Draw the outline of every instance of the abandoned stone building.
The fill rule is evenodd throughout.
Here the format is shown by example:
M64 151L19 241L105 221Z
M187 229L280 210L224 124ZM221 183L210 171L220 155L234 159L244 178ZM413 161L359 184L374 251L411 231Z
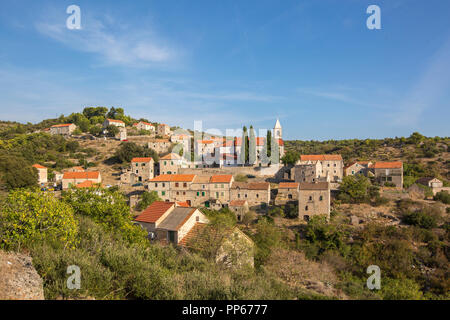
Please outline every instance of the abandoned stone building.
M320 174L316 177L321 178L326 178L326 181L334 182L338 182L342 181L343 175L343 170L344 166L342 156L333 154L326 154L324 155L301 155L299 160L297 163L298 165L307 164L314 164L317 162L321 162L321 169Z
M151 139L148 143L148 147L154 150L159 154L170 152L169 151L171 147L171 142L167 139Z
M295 182L281 182L278 187L278 192L276 196L275 203L275 205L282 205L292 201L296 202L298 201L299 183Z
M291 175L292 179L299 183L302 182L306 182L310 183L323 181L327 181L328 176L322 176L322 163L319 161L315 161L317 162L307 164L303 164L295 165L291 170Z
M75 124L71 123L67 124L60 124L54 125L50 127L50 134L69 135L71 135L75 130L77 127Z
M330 214L330 186L328 182L320 182L316 183L299 183L299 198L298 202L299 212L299 219L307 221L313 216L320 215L325 215L329 220Z
M170 153L160 158L159 165L159 174L176 174L178 173L180 168L185 167L186 167L185 162L185 161L182 157L177 154L173 153Z
M237 221L242 221L242 219L245 213L247 213L249 210L248 200L231 200L229 205L229 209L236 214Z
M233 200L247 200L250 207L256 206L260 206L262 208L266 208L270 202L270 184L267 182L249 182L251 183L243 182L233 182L231 187L231 191L230 198Z
M131 169L132 173L136 175L136 181L141 182L145 182L154 177L154 160L150 157L143 157L139 158L133 158L131 161Z
M169 136L171 132L170 128L171 127L166 124L158 124L157 129L157 134L163 137L165 136Z
M372 165L372 161L354 161L344 167L344 176L354 175L359 174L366 176L368 175L369 169Z

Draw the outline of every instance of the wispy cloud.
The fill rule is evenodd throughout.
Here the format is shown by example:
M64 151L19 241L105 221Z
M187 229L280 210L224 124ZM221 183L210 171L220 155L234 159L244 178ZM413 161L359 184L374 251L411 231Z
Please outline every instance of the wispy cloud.
M75 50L96 54L101 62L110 65L143 66L158 66L173 62L180 57L180 49L169 43L146 26L139 26L131 27L118 22L110 15L106 15L102 17L91 17L87 15L82 15L82 30L70 30L66 28L65 21L66 17L59 14L54 16L48 16L43 20L36 23L35 27L38 32L70 47Z

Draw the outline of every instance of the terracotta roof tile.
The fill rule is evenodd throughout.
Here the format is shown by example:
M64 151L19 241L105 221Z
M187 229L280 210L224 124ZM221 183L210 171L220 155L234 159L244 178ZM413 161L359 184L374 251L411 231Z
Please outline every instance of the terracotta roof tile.
M398 168L402 168L403 164L401 161L394 161L392 162L376 162L372 167L376 169L383 169Z
M112 122L119 123L123 123L124 125L124 122L120 120L112 119L107 119L107 121Z
M59 124L51 126L51 128L64 127L66 127L72 125L72 123L68 123L70 124Z
M341 155L337 154L324 154L320 155L301 155L300 158L301 161L338 161L343 160Z
M149 180L151 182L192 182L195 176L194 174L163 174Z
M33 164L32 167L39 169L45 169L47 168L39 164Z
M230 183L232 180L232 175L212 175L210 181L212 183Z
M93 172L65 172L63 176L63 179L98 179L100 175L100 172L96 171L95 172L91 171Z
M144 210L139 216L135 218L135 221L150 223L154 223L160 218L170 209L174 206L174 202L156 201L155 201Z
M230 206L244 206L247 202L247 200L234 200L230 201Z
M329 189L329 183L327 182L319 182L317 183L300 183L299 185L299 189L302 190L325 190Z
M288 189L292 188L296 189L299 188L299 183L293 182L282 182L280 183L279 184L279 189Z
M178 154L174 153L170 153L160 158L162 160L181 160L181 158Z
M152 158L150 157L138 157L134 158L130 161L133 162L151 162L152 160Z

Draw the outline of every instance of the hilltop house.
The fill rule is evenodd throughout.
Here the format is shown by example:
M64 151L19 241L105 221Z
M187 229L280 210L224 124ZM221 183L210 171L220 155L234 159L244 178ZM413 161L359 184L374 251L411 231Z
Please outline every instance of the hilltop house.
M137 123L132 124L134 125L132 126L138 130L145 130L155 132L155 128L153 124L147 122L141 121Z
M154 150L159 154L168 152L171 146L171 142L167 139L151 139L148 143L148 147Z
M370 168L374 170L373 171L376 181L383 186L386 184L393 184L398 189L403 189L403 163L400 161L394 161L392 162L377 162Z
M125 127L125 123L123 121L114 119L106 119L103 124L104 129L105 128L111 125L113 126L120 127Z
M96 171L97 172L66 172L63 174L62 181L62 189L65 190L73 186L77 186L77 185L86 181L90 181L96 184L102 183L101 182L101 176L100 172Z
M68 123L70 124L60 124L54 125L50 127L50 134L70 135L71 135L76 128L76 125L72 123Z
M157 129L157 134L163 137L166 136L170 135L171 131L170 128L171 127L166 124L158 124Z
M48 180L47 175L47 168L39 164L35 164L31 166L37 169L38 173L38 182L39 184L43 184L47 183Z
M320 182L316 183L300 183L299 186L298 204L299 210L299 219L307 221L313 216L318 215L325 215L329 220L330 214L330 186L328 182Z

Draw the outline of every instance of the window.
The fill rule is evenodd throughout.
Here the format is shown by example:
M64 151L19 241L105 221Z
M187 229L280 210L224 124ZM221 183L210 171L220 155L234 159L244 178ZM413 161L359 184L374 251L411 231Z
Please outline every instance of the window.
M199 216L196 216L196 221L199 222Z
M292 194L289 194L288 197L288 199L292 199L293 198Z
M336 164L334 164L334 167L336 167Z
M179 187L179 183L177 183L179 182L175 183L175 187Z
M311 197L313 196L309 196L309 199L311 202L313 198Z
M158 186L157 182L156 184L155 182L155 188L159 187Z
M165 196L165 191L162 191L161 194L163 196Z
M200 192L197 192L197 196L201 195L200 194Z
M256 194L256 198L259 198L259 194Z
M323 200L323 196L320 196L319 199L321 202Z
M218 188L218 184L215 184L215 188Z
M216 193L216 197L218 198L219 197L219 193L217 191Z
M202 192L202 196L205 196L205 192Z
M179 192L177 190L176 194L179 195Z
M330 164L327 164L327 167L330 167Z
M221 188L224 188L224 184L221 184Z
M136 163L136 168L138 165L138 163Z
M221 192L221 196L224 196L224 192Z
M165 187L165 183L162 183L162 187Z
M240 194L238 194L238 198L240 198Z
M245 198L247 198L247 194L245 194Z
M392 181L392 177L387 177L387 181Z
M171 161L171 165L173 165L173 161Z
M164 161L164 165L168 164L166 163L168 162Z
M183 187L187 187L187 183L183 183Z
M305 211L308 211L308 206L305 206Z

